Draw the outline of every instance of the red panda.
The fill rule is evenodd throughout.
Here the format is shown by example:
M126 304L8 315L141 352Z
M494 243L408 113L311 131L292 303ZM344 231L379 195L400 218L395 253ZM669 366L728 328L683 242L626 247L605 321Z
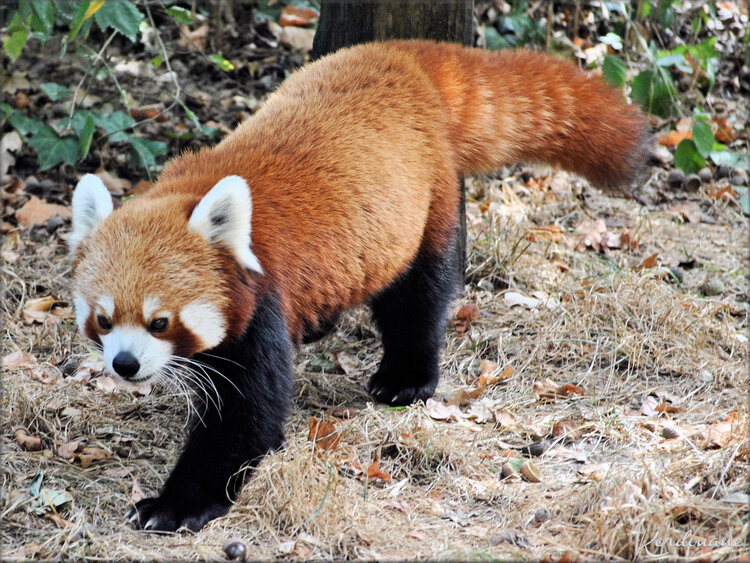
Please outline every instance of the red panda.
M384 355L367 388L376 400L399 406L430 397L437 386L439 350L447 311L453 293L460 173L489 170L520 161L544 161L577 172L605 190L632 183L646 156L648 133L642 113L625 103L620 92L576 69L574 65L533 51L490 52L425 41L395 41L347 48L302 68L285 81L259 111L214 147L181 155L167 164L152 190L114 210L108 191L96 176L84 175L73 194L71 247L74 260L73 292L80 331L102 346L107 369L128 380L141 382L178 377L181 369L213 386L217 400L207 401L160 496L139 501L129 514L136 526L152 530L200 529L207 521L226 512L242 482L240 469L255 466L267 452L283 444L283 423L290 404L292 346L325 331L342 311L368 299L383 340Z

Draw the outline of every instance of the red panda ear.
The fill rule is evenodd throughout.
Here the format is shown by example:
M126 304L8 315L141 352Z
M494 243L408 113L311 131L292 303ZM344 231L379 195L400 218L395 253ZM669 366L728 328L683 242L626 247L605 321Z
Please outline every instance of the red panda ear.
M101 179L92 174L86 174L79 181L74 192L72 202L72 224L73 230L68 240L68 244L71 252L74 255L79 245L94 229L100 223L112 213L113 205L111 196Z
M228 247L242 265L259 273L263 273L260 263L250 248L251 242L251 228L252 206L250 190L245 180L238 176L228 176L219 181L203 198L194 209L188 223L188 228L201 236L211 244L220 243Z

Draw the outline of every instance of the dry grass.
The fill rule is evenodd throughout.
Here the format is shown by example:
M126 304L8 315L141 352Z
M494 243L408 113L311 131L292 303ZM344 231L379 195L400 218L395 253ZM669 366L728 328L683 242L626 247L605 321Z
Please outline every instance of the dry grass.
M4 372L2 403L2 542L4 558L135 559L218 559L227 537L240 538L253 559L292 558L429 559L558 557L569 549L583 558L696 558L705 554L698 543L715 541L710 558L732 560L748 550L748 505L728 502L746 490L749 467L747 385L747 222L730 203L704 201L704 210L717 224L680 224L665 210L648 211L631 201L612 199L584 190L585 204L571 193L570 182L555 192L535 191L483 177L469 181L470 245L469 284L454 306L476 303L482 314L463 334L449 328L437 400L476 384L481 359L513 365L513 378L485 390L481 398L489 409L515 415L515 422L500 424L433 420L421 405L395 410L369 404L362 386L380 358L377 336L364 307L348 313L332 336L298 351L296 409L288 425L289 447L266 458L230 513L196 534L158 535L132 531L123 520L136 481L148 495L156 492L176 459L187 410L163 389L145 396L100 391L95 377L86 384L60 374L65 358L88 353L70 320L27 325L20 316L27 299L48 294L68 300L69 267L61 240L38 229L7 242L22 258L3 267L3 356L20 349L33 353L40 366ZM604 254L572 251L562 244L525 241L529 226L554 223L569 229L584 218L604 218L615 232L625 224L639 239L641 248ZM341 437L339 448L323 456L315 455L307 438L308 418L345 403L359 409L355 418L336 421ZM74 496L57 523L30 511L29 483L40 468L44 471L44 487L65 489ZM505 456L541 439L550 447L534 461L543 475L542 483L498 478ZM677 285L660 269L639 271L631 268L656 251L662 258L689 253L698 263ZM57 455L58 444L80 439L113 455L86 468ZM579 386L585 395L545 402L535 399L532 384L546 378ZM548 303L532 310L505 305L506 291L545 293ZM724 443L711 447L705 432L734 413L735 422ZM375 455L391 481L365 483L355 469L368 466ZM42 451L24 451L12 438L19 426L42 439ZM649 395L676 408L676 412L647 416L638 412ZM703 298L697 288L708 278L720 278L726 290L717 297ZM551 433L554 423L571 419L581 434L572 440ZM46 370L57 381L44 383L34 378ZM666 438L665 425L683 433L677 438ZM64 416L65 407L76 407L78 414Z

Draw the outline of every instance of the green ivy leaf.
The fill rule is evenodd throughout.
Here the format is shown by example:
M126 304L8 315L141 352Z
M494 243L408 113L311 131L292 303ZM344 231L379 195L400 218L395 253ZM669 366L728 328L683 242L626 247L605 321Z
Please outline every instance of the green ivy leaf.
M678 146L675 153L675 166L681 169L688 174L697 172L705 166L705 160L698 150L694 142L689 139L683 139Z
M130 136L129 139L133 149L132 153L133 161L139 166L148 167L156 164L156 156L167 155L167 147L164 142L145 139L138 137Z
M692 129L693 139L698 151L703 157L707 157L714 149L714 136L708 123L699 120L695 122Z
M736 153L724 150L722 151L713 151L710 155L711 160L717 165L723 164L733 168L741 168L745 170L750 170L750 155L746 154Z
M76 11L71 20L71 31L69 37L69 42L72 42L78 34L83 24L86 19L86 15L90 4L90 0L87 0L79 3Z
M55 19L55 9L52 0L35 0L31 3L33 11L32 25L34 29L41 37L44 40L48 39L52 33Z
M625 83L626 73L626 66L624 61L612 56L606 56L603 63L602 72L605 79L611 84L619 88L623 87Z
M109 142L127 142L132 138L124 131L135 124L135 120L130 116L120 111L115 111L105 117L99 114L93 114L96 125L104 129L108 135Z
M78 137L79 144L79 148L82 158L84 158L88 155L93 137L93 135L95 128L95 122L92 115L88 115L85 120L82 127L75 129Z
M133 3L128 0L111 0L106 2L94 15L94 19L101 30L104 31L108 28L112 28L126 37L132 42L136 41L140 23L144 19L143 15Z
M78 143L74 137L60 137L56 131L47 125L43 125L33 136L29 141L29 145L37 149L39 166L41 170L46 170L61 162L70 164L74 164L79 154L79 147Z
M40 88L49 99L54 102L55 101L66 98L72 94L71 90L66 87L53 82L48 83L44 83L40 85Z
M182 7L178 6L174 6L167 9L166 13L174 18L177 23L182 25L187 24L191 24L193 21L190 11Z
M486 45L489 50L498 50L504 48L504 45L501 37L499 33L495 27L491 25L487 25L485 28L485 41Z
M30 118L18 110L12 110L8 117L8 119L12 126L22 135L36 134L45 125L42 121Z
M674 91L674 85L671 79L671 75L663 69L658 69L661 71L647 70L642 72L632 81L631 88L631 95L647 112L656 114L661 117L670 117L673 111L672 98Z

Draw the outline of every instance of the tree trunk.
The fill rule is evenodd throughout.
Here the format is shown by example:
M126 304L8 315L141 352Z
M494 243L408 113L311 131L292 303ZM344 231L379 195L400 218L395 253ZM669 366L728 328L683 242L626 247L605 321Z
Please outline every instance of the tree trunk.
M314 40L311 58L316 59L341 48L361 43L391 39L430 39L438 41L455 42L470 46L473 44L473 0L321 0L321 14ZM460 177L460 189L459 228L457 246L457 280L462 291L466 267L466 229L464 179Z

